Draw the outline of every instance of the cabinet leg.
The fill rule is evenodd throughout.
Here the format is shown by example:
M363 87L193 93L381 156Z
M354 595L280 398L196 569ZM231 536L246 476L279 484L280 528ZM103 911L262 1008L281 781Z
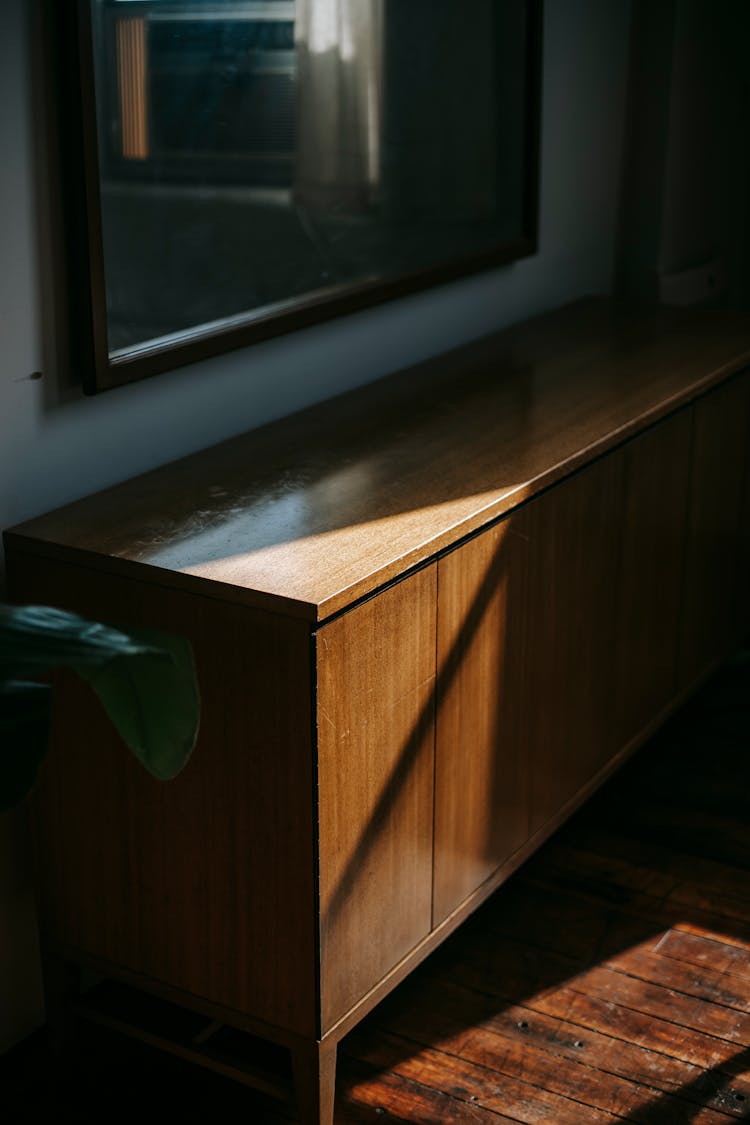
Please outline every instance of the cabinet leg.
M295 1048L292 1053L294 1082L299 1118L302 1125L333 1125L337 1047L336 1042L309 1042Z

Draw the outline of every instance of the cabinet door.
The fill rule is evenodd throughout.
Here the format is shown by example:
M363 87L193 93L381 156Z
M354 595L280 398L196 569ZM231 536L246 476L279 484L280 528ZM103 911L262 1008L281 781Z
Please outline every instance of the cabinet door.
M680 685L686 689L739 641L741 632L739 618L740 590L747 582L747 574L741 574L741 515L748 432L747 389L749 380L747 376L731 381L698 401L694 408L692 468L683 604L683 625L680 658Z
M524 634L527 539L524 532L525 512L514 514L438 561L438 705L436 756L434 921L437 925L502 865L528 837L528 762L519 739Z
M317 634L317 675L321 989L322 1031L326 1031L396 965L431 929L434 750L436 564L431 565L322 627Z
M687 408L630 442L625 448L625 500L616 641L616 688L619 749L642 731L670 703L675 691L689 484L692 412Z
M527 508L529 542L528 603L525 704L521 736L531 767L531 831L537 831L558 814L615 752L617 739L613 719L615 623L620 536L623 504L623 453L618 450L533 501Z

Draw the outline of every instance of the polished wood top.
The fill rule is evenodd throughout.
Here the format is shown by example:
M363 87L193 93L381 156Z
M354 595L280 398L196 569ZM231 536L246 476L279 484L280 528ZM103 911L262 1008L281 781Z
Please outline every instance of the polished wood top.
M750 320L719 311L626 310L600 298L577 303L160 468L14 528L6 534L9 548L60 557L221 598L319 620L332 615L506 511L750 363Z

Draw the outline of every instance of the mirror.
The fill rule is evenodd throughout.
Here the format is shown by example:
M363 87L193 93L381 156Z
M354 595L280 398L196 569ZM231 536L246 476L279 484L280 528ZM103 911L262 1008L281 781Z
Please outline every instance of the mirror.
M69 192L80 218L74 253L78 292L91 294L80 335L85 390L100 390L534 252L535 244L539 99L540 0L79 0L75 33L68 38L67 63L79 76L80 151L75 158L80 185Z

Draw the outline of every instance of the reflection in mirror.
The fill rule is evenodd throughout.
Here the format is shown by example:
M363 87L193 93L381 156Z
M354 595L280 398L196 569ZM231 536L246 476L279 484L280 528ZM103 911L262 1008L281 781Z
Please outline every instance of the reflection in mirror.
M86 0L91 26L96 99L98 193L103 279L106 298L106 356L114 365L238 328L277 322L276 332L295 326L294 310L317 309L317 319L341 310L341 298L360 293L360 304L408 289L534 251L535 3L520 0Z

